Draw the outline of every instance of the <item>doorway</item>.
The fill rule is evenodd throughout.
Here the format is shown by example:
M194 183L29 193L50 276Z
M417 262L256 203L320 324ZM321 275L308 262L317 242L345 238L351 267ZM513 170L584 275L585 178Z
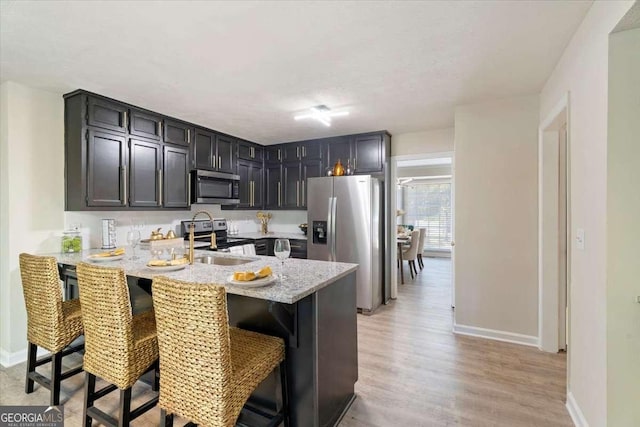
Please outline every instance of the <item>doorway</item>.
M539 130L539 302L539 349L549 352L567 351L569 330L569 312L570 272L568 260L570 259L570 195L569 191L570 149L568 126L569 116L569 98L568 93L557 105L549 116L541 124Z
M426 232L423 258L432 257L439 259L449 259L450 281L451 304L453 307L454 295L453 266L454 260L453 243L454 203L453 152L444 152L416 155L396 156L391 158L391 185L390 206L392 222L395 226L390 227L389 241L396 244L398 235L398 226L403 225L409 228L426 228ZM396 299L401 285L400 274L391 274L391 297ZM398 250L391 250L391 267L398 264ZM408 272L405 276L406 284L411 282ZM418 275L429 275L425 268ZM422 198L432 199L428 203Z

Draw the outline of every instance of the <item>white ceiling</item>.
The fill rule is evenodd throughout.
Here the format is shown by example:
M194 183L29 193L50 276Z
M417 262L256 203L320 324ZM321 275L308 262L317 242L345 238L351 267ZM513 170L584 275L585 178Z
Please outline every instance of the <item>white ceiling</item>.
M63 93L82 88L264 144L384 129L393 134L453 126L454 106L514 95L539 93L572 35L590 6L591 1L375 2L62 2L46 1L20 2L2 0L0 12L0 78ZM314 121L293 121L293 115L322 103L333 109L349 110L351 115L334 119L330 129Z

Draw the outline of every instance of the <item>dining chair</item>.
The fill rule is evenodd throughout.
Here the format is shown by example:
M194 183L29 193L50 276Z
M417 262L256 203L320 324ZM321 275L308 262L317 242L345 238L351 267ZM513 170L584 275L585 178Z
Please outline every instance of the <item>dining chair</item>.
M153 278L152 293L157 322L160 360L160 390L161 426L173 426L173 414L179 415L198 425L214 427L230 427L235 425L243 407L262 416L271 418L268 426L289 425L287 384L284 341L280 338L229 326L225 287L215 285L185 282L161 276ZM275 414L269 414L246 403L249 397L259 384L275 370L279 369L281 390L280 410Z
M417 259L419 267L421 270L424 268L423 257L423 252L426 233L426 228L419 228L419 239L417 251Z
M91 426L93 419L107 426L128 426L131 421L155 406L158 400L157 395L131 411L132 387L142 375L154 369L157 378L158 347L156 335L156 324L153 310L133 315L126 277L123 269L98 266L86 263L78 263L77 272L81 306L85 332L85 385L83 415L83 422L85 427ZM120 389L119 411L117 420L96 407L95 401L116 389ZM96 392L96 378L100 378L111 383ZM152 386L157 389L157 381Z
M63 301L58 269L55 258L31 255L23 252L19 257L20 271L27 316L27 329L28 349L25 391L28 395L34 391L34 381L50 390L50 406L59 405L61 381L83 371L81 366L62 372L62 358L83 348L82 344L70 347L71 343L83 333L83 327L79 299ZM51 377L47 378L37 372L35 368L51 361ZM37 359L37 350L39 346L52 353L48 356Z
M402 251L402 258L407 261L410 269L411 278L414 279L414 272L417 276L417 269L415 265L415 262L417 258L417 254L419 242L420 231L414 229L411 233L411 238L410 245L408 249Z

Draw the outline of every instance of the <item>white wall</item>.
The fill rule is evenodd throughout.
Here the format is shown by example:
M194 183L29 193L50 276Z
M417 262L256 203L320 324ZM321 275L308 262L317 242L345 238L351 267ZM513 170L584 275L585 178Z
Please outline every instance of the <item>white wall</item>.
M640 238L640 170L637 163L640 158L640 28L616 33L610 35L609 76L609 96L607 160L608 183L607 181L607 365L608 426L640 426L640 326L640 303L634 299L640 295L640 269L638 245Z
M446 128L444 129L437 129L418 132L399 134L394 134L392 137L391 156L412 155L430 153L452 152L454 148L454 128Z
M2 324L1 357L3 362L22 355L22 351L26 346L26 316L20 279L18 256L20 252L51 252L59 249L59 239L55 236L64 226L63 149L64 130L63 123L63 98L58 94L37 90L18 84L7 82L2 85L2 167L3 171L2 188L2 256L3 262L0 283L3 304L0 319Z
M539 103L537 96L511 98L487 103L457 107L455 115L455 166L456 176L455 267L456 289L455 331L482 335L530 344L534 344L537 336L537 307L538 295L537 272L537 183L538 142L537 137Z
M585 229L585 251L572 250L570 265L571 282L570 286L569 387L569 405L575 419L593 426L603 426L607 424L606 319L606 199L607 83L608 35L632 4L626 2L595 2L573 37L543 89L540 98L540 117L547 117L562 97L570 92L570 115L569 119L570 153L571 235L575 238L575 229L580 228Z

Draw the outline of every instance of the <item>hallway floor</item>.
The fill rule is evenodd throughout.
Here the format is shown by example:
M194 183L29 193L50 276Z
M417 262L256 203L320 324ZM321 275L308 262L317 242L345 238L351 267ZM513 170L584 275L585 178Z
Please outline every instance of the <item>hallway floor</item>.
M398 300L380 308L373 316L358 316L359 379L356 385L357 398L341 423L343 427L432 426L573 426L564 405L566 370L566 355L544 353L532 347L457 335L451 332L453 319L451 305L451 263L449 259L425 258L425 267L412 282L405 265L405 285L399 285Z

